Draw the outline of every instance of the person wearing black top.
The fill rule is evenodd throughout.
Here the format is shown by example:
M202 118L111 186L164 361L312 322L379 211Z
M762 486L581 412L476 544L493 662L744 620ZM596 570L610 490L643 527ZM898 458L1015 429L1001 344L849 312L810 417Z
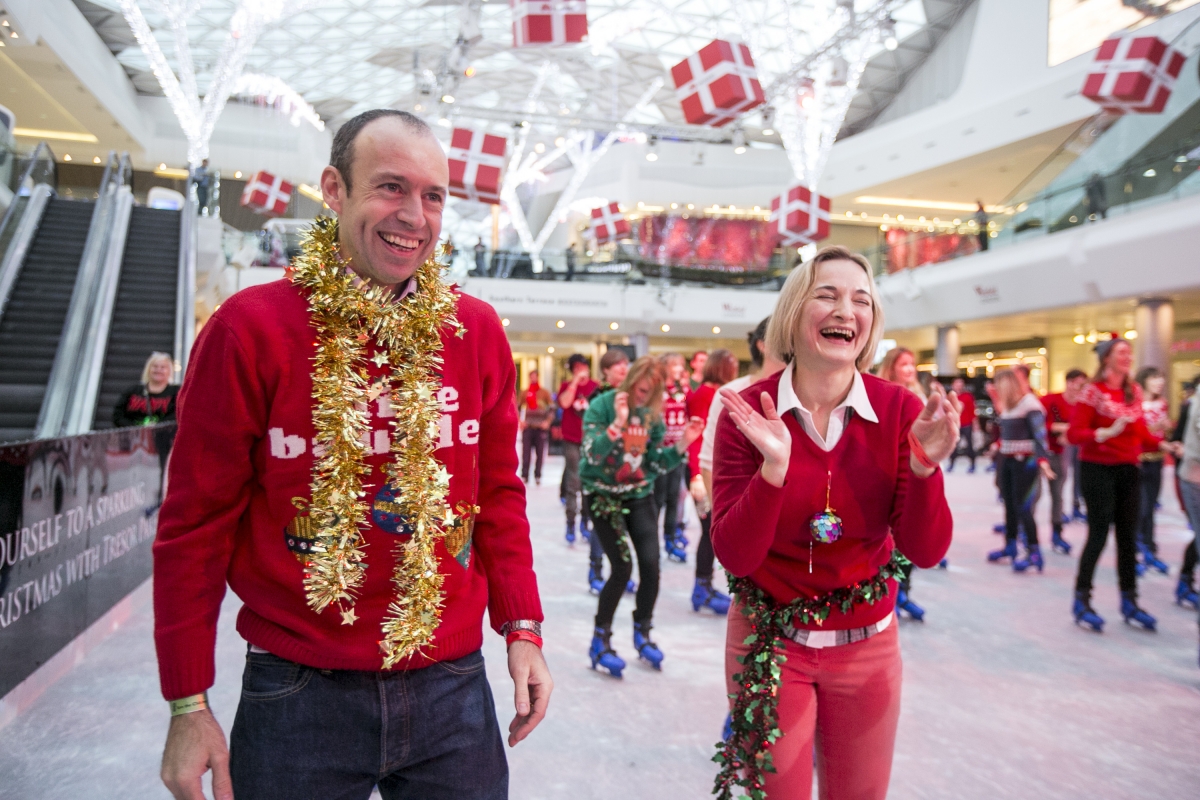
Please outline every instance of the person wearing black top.
M175 404L179 386L169 384L173 369L173 360L168 354L157 352L151 354L144 368L141 382L123 393L113 410L113 422L115 427L125 427L156 424L175 421Z
M170 355L160 352L153 352L148 359L143 370L141 382L123 393L113 409L113 421L115 428L157 425L176 420L176 399L180 387L169 383L174 370L174 361ZM171 425L154 430L153 436L160 467L158 503L162 500L167 461L175 436L175 427Z

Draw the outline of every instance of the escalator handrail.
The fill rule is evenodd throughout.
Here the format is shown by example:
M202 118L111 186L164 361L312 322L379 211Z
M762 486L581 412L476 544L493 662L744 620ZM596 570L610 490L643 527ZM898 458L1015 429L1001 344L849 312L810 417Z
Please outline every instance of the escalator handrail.
M109 242L98 278L95 301L91 307L86 328L88 334L79 355L79 369L73 382L63 426L63 435L74 436L91 431L107 352L111 321L122 267L133 203L131 187L125 183L117 185Z
M35 179L35 169L40 161L48 159L54 165L54 155L47 143L43 141L36 146L18 183L13 199L0 222L0 232L7 230L10 224L16 224L17 228L6 249L0 256L0 317L2 317L26 254L31 244L49 199L55 194L56 169L52 166L49 172L50 182ZM19 196L26 184L32 182L28 201L21 212L21 220L16 220Z
M0 231L6 230L13 216L16 212L16 199L20 194L23 187L28 183L32 181L35 185L48 183L44 181L34 181L34 171L40 160L48 160L53 166L54 162L53 152L45 141L40 141L29 157L29 162L16 185L14 192L14 200L6 210L2 220L0 220ZM50 171L50 178L49 185L54 189L56 182L56 167L52 167Z
M26 256L30 248L50 199L54 196L54 189L46 184L37 184L31 191L15 233L0 264L0 318L2 318ZM16 198L12 204L16 206Z
M118 190L123 178L120 160L114 150L110 151L91 218L77 276L35 430L35 438L44 439L62 436L72 395L81 365L80 361L85 339L88 333L87 324L100 287L99 275L111 237Z
M177 283L174 349L175 383L181 383L186 370L189 352L195 335L195 287L198 207L190 192L181 210L179 257Z

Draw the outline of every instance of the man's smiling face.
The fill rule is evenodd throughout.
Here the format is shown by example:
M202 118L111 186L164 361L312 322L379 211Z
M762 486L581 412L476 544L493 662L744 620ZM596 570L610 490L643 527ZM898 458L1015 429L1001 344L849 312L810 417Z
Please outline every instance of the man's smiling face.
M391 287L406 282L433 252L438 242L449 180L447 158L432 132L415 129L398 117L379 117L363 127L353 142L349 184L334 166L325 167L320 183L326 204L339 215L339 243L343 257L350 260L353 271L377 285Z

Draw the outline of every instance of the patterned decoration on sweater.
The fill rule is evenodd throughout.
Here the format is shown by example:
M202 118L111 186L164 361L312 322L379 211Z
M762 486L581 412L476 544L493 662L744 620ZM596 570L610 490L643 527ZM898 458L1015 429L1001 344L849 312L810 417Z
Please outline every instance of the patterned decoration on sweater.
M1141 388L1138 384L1130 382L1130 392L1131 400L1127 402L1120 402L1113 399L1104 389L1103 384L1093 381L1086 385L1078 401L1094 408L1100 415L1116 419L1124 416L1134 420L1142 418L1143 414L1142 405L1143 401Z
M301 256L295 262L291 280L305 291L317 342L312 373L316 444L324 451L313 463L310 519L316 535L305 563L304 585L309 606L319 614L331 605L338 607L344 625L355 623L354 605L366 568L362 531L370 512L385 514L397 534L412 533L397 539L393 577L396 593L382 624L383 669L388 669L429 645L441 618L443 579L435 549L437 542L462 526L469 528L476 507L462 504L452 509L448 502L450 474L433 456L438 428L442 332L448 328L461 338L466 332L456 317L457 298L441 280L442 266L432 257L415 271L416 290L397 302L387 289L363 285L337 250L337 221L320 217L306 235ZM363 480L372 470L363 462L370 451L368 403L383 389L370 383L366 345L374 339L377 366L391 366L389 397L395 410L390 460L380 481L387 487L369 510Z
M873 577L814 598L801 597L782 605L748 579L729 575L729 588L744 604L742 610L751 623L752 631L743 643L751 648L746 656L737 658L744 670L731 676L740 688L732 698L732 734L723 742L717 744L719 751L712 759L721 766L712 791L721 800L732 800L734 787L741 786L751 800L766 800L763 777L765 772L775 772L770 746L783 735L778 726L778 693L780 688L781 666L786 660L784 653L784 627L796 624L823 623L834 607L847 614L855 604L874 604L889 594L887 580L899 577L908 560L895 549L890 559Z

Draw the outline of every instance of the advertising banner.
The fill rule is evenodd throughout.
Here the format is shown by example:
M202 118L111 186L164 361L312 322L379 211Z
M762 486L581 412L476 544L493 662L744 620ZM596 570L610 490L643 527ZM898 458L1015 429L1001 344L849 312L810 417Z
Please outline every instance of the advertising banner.
M0 655L0 697L5 695L151 575L151 549L163 487L164 465L175 433L174 422L158 426L117 429L78 436L0 446Z

